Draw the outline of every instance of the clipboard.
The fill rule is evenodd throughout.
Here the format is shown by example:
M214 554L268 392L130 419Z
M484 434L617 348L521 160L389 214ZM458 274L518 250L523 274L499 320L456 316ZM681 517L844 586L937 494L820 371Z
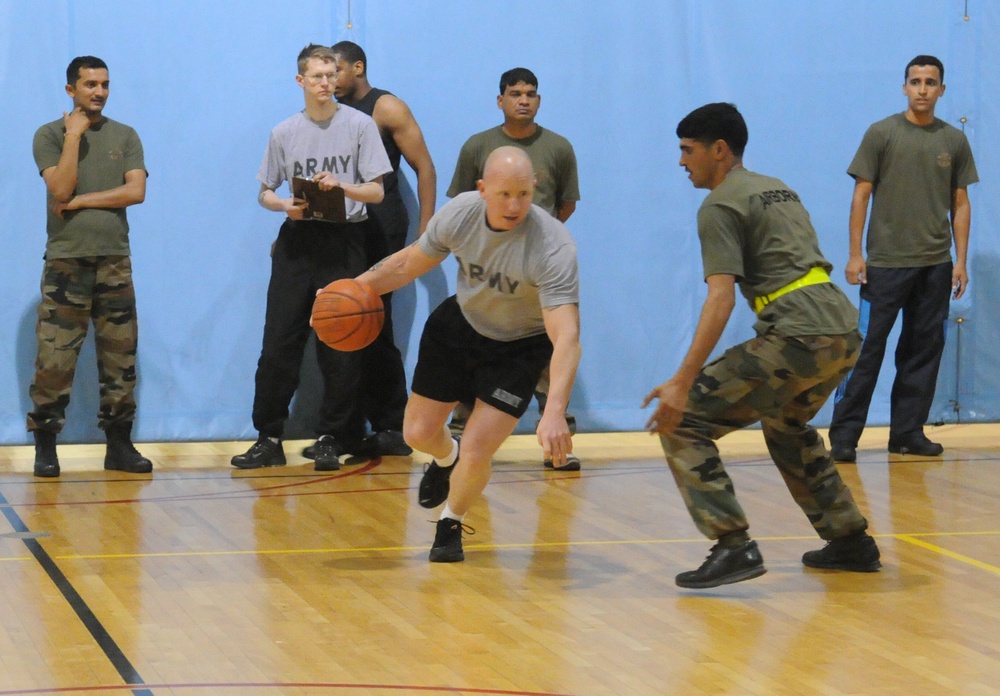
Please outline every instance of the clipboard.
M318 183L309 179L294 176L291 187L293 196L307 201L303 219L310 220L316 220L333 223L346 223L346 215L344 189L338 186L328 190L321 190Z

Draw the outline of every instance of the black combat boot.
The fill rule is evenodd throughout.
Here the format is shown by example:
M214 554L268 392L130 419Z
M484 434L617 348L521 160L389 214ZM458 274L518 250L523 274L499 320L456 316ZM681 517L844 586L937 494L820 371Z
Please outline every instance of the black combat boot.
M109 426L106 430L107 446L104 466L105 470L113 470L131 473L148 473L152 471L152 464L150 460L142 456L137 450L131 440L132 423L120 423Z
M33 433L35 444L34 477L58 477L60 473L60 467L57 456L56 447L56 432L42 430L35 430Z

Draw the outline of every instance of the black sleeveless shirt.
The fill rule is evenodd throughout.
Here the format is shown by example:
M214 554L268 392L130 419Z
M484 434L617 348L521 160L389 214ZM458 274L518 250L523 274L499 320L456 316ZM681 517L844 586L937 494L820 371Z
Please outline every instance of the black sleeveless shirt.
M391 164L393 171L383 176L383 186L387 197L391 194L395 195L398 190L397 174L400 166L401 158L401 152L391 134L384 133L380 131L380 135ZM371 88L369 92L360 100L348 105L372 117L375 106L379 98L384 95L393 95L388 91L375 88Z

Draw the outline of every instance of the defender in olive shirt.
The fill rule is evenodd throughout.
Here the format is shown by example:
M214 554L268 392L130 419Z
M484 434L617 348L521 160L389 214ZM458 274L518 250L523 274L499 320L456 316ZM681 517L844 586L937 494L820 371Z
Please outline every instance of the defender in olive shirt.
M657 398L660 403L645 427L660 434L662 447L686 505L699 531L717 542L700 568L677 575L676 584L689 588L707 588L754 578L766 573L758 546L748 535L748 523L714 441L732 431L760 422L770 453L792 495L827 546L803 555L805 566L865 572L880 569L880 553L851 494L835 468L821 436L808 424L852 366L862 339L856 329L857 313L845 295L828 278L832 267L823 256L808 215L797 194L779 180L744 170L741 159L748 137L744 119L732 104L714 103L695 110L678 124L681 160L695 188L711 189L697 215L708 294L690 349L675 375L645 396L644 407ZM736 284L757 315L755 338L731 348L719 358L706 365L734 309Z

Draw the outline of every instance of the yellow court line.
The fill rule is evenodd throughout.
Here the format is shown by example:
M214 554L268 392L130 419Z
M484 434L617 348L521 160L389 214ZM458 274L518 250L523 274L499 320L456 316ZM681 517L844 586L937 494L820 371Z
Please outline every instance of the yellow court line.
M428 547L422 544L418 546L352 547L306 549L258 549L102 554L74 554L52 555L55 560L119 560L157 558L224 556L322 554L408 552L423 551ZM553 542L533 542L494 544L466 543L466 551L530 548L563 548L596 546L707 543L705 538L684 539L646 539L584 540ZM982 531L978 532L941 532L902 534L875 534L876 539L896 538L1000 575L1000 568L946 550L916 538L934 536L991 536L1000 535L1000 531ZM809 535L755 537L759 541L815 541L817 537ZM0 557L0 561L31 560L27 557Z
M950 558L989 572L1000 575L1000 567L985 563L961 554L956 553L906 534L894 535L899 539Z

